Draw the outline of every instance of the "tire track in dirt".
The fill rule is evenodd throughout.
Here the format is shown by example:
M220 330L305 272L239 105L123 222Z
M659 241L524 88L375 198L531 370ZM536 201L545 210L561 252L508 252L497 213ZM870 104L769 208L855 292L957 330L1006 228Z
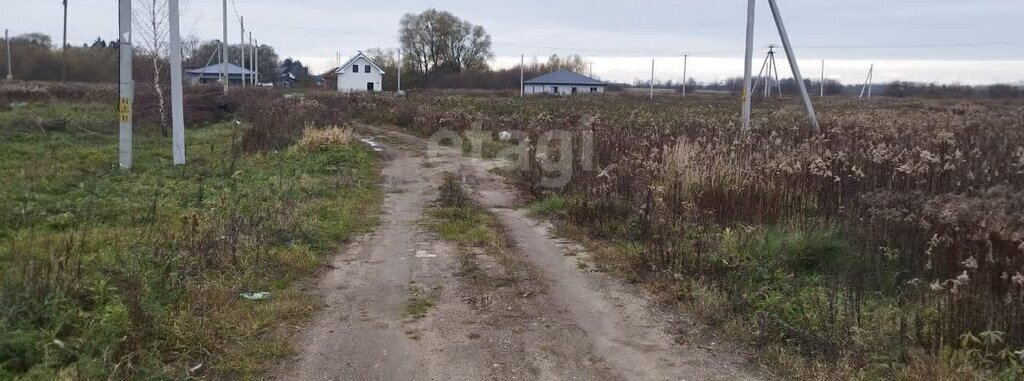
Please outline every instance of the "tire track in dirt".
M655 315L648 302L613 279L580 271L566 252L580 247L551 238L546 227L511 209L513 193L498 176L488 173L495 163L462 157L458 150L424 150L422 141L398 132L375 129L370 131L386 143L389 158L383 171L387 193L382 214L382 224L374 233L358 238L337 255L317 286L326 306L298 337L299 355L277 375L280 379L325 380L473 380L492 379L611 380L752 379L736 356L679 346L666 331L665 317ZM478 198L503 224L509 250L493 253L456 248L425 229L421 223L426 209L434 199L444 173L457 173ZM414 300L431 302L422 317L410 316L409 305Z

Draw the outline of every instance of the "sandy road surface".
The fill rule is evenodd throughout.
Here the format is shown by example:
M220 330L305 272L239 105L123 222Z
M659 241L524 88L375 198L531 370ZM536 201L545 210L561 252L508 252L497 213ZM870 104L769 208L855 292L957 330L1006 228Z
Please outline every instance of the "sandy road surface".
M621 380L759 379L741 355L695 343L678 345L670 333L674 317L651 308L643 293L603 274L580 270L581 246L550 236L549 227L512 208L513 193L499 177L488 172L496 163L463 157L455 150L429 150L417 139L391 130L373 129L371 133L384 143L389 158L383 172L386 191L381 227L342 249L318 285L327 306L299 336L299 356L279 374L279 379L296 380ZM445 171L460 176L481 203L497 216L516 246L512 252L497 258L485 253L471 253L471 260L481 273L471 277L462 270L457 249L426 230L421 223ZM410 307L430 301L421 318Z

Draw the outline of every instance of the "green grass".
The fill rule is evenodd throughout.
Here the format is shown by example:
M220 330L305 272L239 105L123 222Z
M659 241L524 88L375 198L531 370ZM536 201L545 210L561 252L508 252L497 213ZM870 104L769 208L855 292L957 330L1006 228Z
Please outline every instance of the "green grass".
M408 287L409 296L404 308L404 312L406 316L415 319L419 319L425 317L427 313L435 304L435 299L431 296L421 287L413 282L411 282Z
M117 127L116 108L109 104L87 103L53 103L21 103L4 112L0 112L0 130L31 130L40 131L45 124L51 124L58 121L63 123L69 131L104 133L115 131Z
M45 132L24 126L26 115L63 116L85 120L114 118L95 105L26 105L0 114L0 174L5 180L0 187L0 379L96 379L117 378L178 379L191 376L188 369L203 364L193 376L257 378L291 348L284 328L303 323L316 308L316 299L295 287L296 281L310 274L338 244L371 227L380 198L374 155L356 144L307 153L293 148L274 153L238 154L240 132L234 125L222 124L187 131L188 165L172 166L169 139L136 131L134 169L125 172L117 167L117 136L78 130L70 120L68 132ZM239 300L238 292L271 291L273 299L257 302Z
M554 217L563 214L567 207L568 202L565 196L557 195L551 195L530 204L529 209L531 215L545 217Z

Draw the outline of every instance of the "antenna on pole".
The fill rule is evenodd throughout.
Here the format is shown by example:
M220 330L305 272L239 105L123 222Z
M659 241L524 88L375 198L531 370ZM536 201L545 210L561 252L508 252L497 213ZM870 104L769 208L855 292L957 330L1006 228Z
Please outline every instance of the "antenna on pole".
M223 36L221 54L220 74L224 92L227 93L229 86L229 79L226 68L228 58L227 54L228 48L228 35L227 12L227 0L222 0L222 16Z
M132 61L133 54L132 43L132 0L119 0L119 28L118 43L119 65L119 96L118 105L119 127L119 166L123 169L130 169L132 165L132 142L133 138L132 119L133 94Z
M168 0L169 12L169 57L171 84L172 143L173 164L178 165L185 165L185 147L182 80L182 56L180 38L179 0Z

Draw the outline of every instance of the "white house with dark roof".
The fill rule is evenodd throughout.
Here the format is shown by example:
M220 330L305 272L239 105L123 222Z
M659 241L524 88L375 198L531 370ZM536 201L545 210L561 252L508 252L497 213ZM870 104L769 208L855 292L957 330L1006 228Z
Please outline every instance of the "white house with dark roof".
M337 90L341 92L379 92L383 90L382 86L384 70L369 58L361 51L347 62L336 69L335 73L337 77Z
M605 91L606 83L602 82L569 70L562 69L525 81L524 84L524 93L528 95L537 94L568 95L581 94L602 93Z

